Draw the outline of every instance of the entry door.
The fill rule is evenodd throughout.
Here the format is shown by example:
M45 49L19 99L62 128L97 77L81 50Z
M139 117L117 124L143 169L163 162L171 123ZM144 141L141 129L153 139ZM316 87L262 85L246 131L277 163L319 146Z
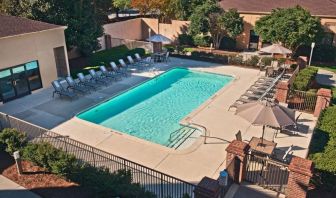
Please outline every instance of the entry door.
M19 66L4 70L0 71L0 86L1 94L3 102L7 102L14 99L30 94L30 90L29 85L27 78L25 74L25 69L24 65L20 65L22 66Z
M25 68L22 64L22 66L20 66L12 68L12 72L13 84L15 89L16 95L16 97L21 97L30 94L30 91L28 81L25 74Z

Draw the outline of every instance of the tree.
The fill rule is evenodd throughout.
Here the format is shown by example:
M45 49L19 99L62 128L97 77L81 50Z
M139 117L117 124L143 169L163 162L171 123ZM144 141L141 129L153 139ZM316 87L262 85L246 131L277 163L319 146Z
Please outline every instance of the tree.
M31 15L31 1L29 0L0 0L0 13L3 13L14 16L26 17L30 17Z
M76 47L85 55L89 55L94 51L99 49L100 47L99 43L97 39L103 35L103 30L102 25L107 17L106 13L112 1L102 0L36 0L32 7L32 11L33 19L55 24L61 25L65 25L68 27L65 31L66 42L69 49L70 48Z
M113 0L113 3L114 7L115 7L121 10L125 10L129 8L130 8L131 4L131 0Z
M218 49L223 38L226 36L234 39L243 32L243 19L239 15L238 11L231 9L225 12L215 1L209 0L206 3L196 8L194 13L190 16L191 22L189 30L192 35L205 34L210 34L215 48Z
M308 44L309 45L313 42L317 41L320 39L323 32L322 26L319 18L313 16L306 10L299 6L293 7L295 8L279 9L273 10L271 14L261 18L256 22L255 31L260 35L263 40L274 43L280 43L285 46L295 51L300 45Z

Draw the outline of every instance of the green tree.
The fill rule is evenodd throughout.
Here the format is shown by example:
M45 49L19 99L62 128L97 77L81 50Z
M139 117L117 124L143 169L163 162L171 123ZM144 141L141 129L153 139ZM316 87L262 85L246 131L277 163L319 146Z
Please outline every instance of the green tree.
M206 3L196 8L195 12L191 15L190 20L191 18L191 23L189 27L189 30L192 35L205 34L210 34L215 48L218 49L222 40L226 36L234 39L243 32L243 19L239 15L238 11L231 9L225 12L215 1L208 0Z
M121 10L125 10L129 8L130 8L131 2L131 0L113 0L113 6Z
M280 43L286 47L295 50L301 45L308 44L308 45L319 40L323 32L322 26L319 18L313 16L306 10L299 6L293 7L295 8L279 9L273 10L271 14L260 18L256 23L255 30L261 37L263 40L268 41L274 43Z
M31 0L0 0L0 13L3 13L14 16L26 17L30 17L31 15Z
M61 25L65 25L68 27L65 31L65 35L68 48L76 47L85 55L89 55L94 51L99 49L100 47L99 43L97 39L103 35L103 30L102 25L107 19L107 9L110 7L111 1L103 0L36 0L32 7L32 13L33 19L50 23Z
M0 132L0 146L1 150L3 149L7 152L11 154L13 154L15 151L20 150L26 145L27 141L25 133L20 132L16 129L6 128Z

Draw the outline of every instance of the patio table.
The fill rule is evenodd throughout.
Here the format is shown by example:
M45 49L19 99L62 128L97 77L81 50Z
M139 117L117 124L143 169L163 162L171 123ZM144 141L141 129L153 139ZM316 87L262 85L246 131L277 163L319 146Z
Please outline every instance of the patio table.
M161 52L156 52L158 53L153 53L154 58L154 62L157 62L162 61L165 55L165 53Z
M277 144L277 143L263 139L255 137L252 137L249 143L250 147L251 150L259 153L264 154L267 156L271 156ZM262 142L262 146L261 144Z

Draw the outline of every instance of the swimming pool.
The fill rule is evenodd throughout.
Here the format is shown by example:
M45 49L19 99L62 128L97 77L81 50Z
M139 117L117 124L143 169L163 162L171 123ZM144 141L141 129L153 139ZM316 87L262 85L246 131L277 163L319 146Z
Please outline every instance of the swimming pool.
M179 122L186 116L212 96L217 91L230 83L234 77L224 75L220 75L209 73L193 71L188 69L180 68L174 68L125 92L118 95L77 115L78 118L100 125L140 138L152 142L166 146L169 144L169 140L170 134L180 128Z

